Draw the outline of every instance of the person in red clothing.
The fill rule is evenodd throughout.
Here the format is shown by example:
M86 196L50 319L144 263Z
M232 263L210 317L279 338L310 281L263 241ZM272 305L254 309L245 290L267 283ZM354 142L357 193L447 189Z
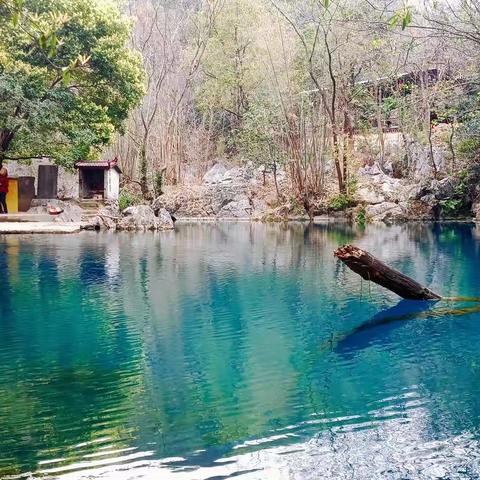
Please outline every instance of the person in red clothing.
M6 214L8 213L6 201L6 196L8 192L8 172L6 168L0 162L0 214Z

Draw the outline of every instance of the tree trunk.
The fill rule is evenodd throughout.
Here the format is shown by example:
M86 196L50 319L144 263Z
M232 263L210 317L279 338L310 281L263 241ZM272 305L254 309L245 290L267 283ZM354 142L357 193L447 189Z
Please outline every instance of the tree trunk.
M334 154L334 160L338 183L339 193L345 193L346 189L345 188L345 182L343 176L340 160L340 153L338 135L335 124L332 127L333 146Z
M141 146L140 157L140 184L142 195L144 199L148 200L150 196L149 192L148 183L148 166L147 159L146 146L145 144Z
M334 255L349 267L353 271L358 274L364 279L368 281L372 281L390 290L405 299L418 300L441 300L440 296L417 282L398 271L391 268L367 252L359 248L352 245L346 245L335 250Z
M1 130L0 131L0 161L3 161L9 148L10 144L13 140L14 134L12 131L5 129Z

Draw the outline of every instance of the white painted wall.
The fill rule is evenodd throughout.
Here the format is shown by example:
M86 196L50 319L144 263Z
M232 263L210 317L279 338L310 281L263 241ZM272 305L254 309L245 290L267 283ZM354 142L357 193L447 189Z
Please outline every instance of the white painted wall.
M120 188L120 175L116 169L112 168L105 171L105 195L106 199L111 200L118 200Z

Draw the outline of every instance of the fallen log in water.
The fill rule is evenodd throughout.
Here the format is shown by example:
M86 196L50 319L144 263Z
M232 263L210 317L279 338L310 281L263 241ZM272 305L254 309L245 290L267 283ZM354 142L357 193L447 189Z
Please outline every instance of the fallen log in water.
M392 291L401 297L406 299L417 300L440 300L442 297L400 272L388 266L369 253L359 248L352 245L346 245L335 250L334 255L349 267L353 271L358 274L364 279L368 281L372 281Z

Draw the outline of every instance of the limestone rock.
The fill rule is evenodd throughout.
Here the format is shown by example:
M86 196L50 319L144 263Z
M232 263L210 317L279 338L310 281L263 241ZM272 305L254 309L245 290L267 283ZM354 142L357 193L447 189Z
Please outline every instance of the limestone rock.
M427 197L427 201L419 200L413 200L409 202L405 205L408 211L408 219L415 220L422 220L429 221L434 220L437 216L437 211L438 207L437 203L432 203Z
M478 200L472 204L472 212L477 221L480 221L480 200Z
M239 194L221 208L218 212L217 217L222 218L248 218L251 214L253 209L249 198L246 194Z
M216 184L222 182L227 171L227 168L222 163L217 163L204 175L203 179L203 183L208 185L211 184Z
M68 202L64 202L60 200L53 200L49 203L53 206L61 208L64 210L61 214L54 217L54 221L62 223L71 222L77 223L81 222L84 211L80 206L74 203Z
M438 203L437 199L434 194L427 194L420 198L421 201L432 208L436 207L438 204Z
M425 185L421 184L414 184L412 185L407 185L405 188L405 200L418 200L423 196L427 194L428 190L428 189Z
M199 218L206 217L229 218L257 218L265 213L270 206L268 197L274 188L272 171L266 172L266 184L264 186L263 169L255 168L252 162L248 162L245 166L228 168L218 163L208 171L204 178L202 185L191 185L187 187L167 187L164 194L154 200L152 207L155 212L164 207L169 213L177 218ZM279 169L277 173L277 181L281 189L287 180L285 172ZM275 195L274 204L278 203Z
M102 229L115 230L116 228L116 223L120 217L120 213L116 205L109 205L102 208L98 211L98 215L93 216L88 218L88 219L83 226L84 229L89 230L104 230Z
M116 224L116 230L123 230L131 231L138 230L154 230L173 229L174 227L172 218L165 209L160 209L159 213L161 216L157 217L151 207L146 205L130 206L124 210L121 217Z
M364 203L373 204L377 204L385 202L385 197L379 194L373 190L366 187L363 187L358 190L356 195L359 202Z
M407 214L404 208L400 205L396 203L390 202L385 202L378 204L374 205L370 205L366 207L366 215L367 219L373 223L383 222L388 224L393 223L397 221L401 221L406 220Z
M174 227L174 221L172 217L166 209L162 208L156 213L158 220L162 226L162 229L173 229Z
M430 188L435 198L441 200L445 200L451 198L455 195L456 183L454 179L450 177L448 177L440 181L432 180Z

